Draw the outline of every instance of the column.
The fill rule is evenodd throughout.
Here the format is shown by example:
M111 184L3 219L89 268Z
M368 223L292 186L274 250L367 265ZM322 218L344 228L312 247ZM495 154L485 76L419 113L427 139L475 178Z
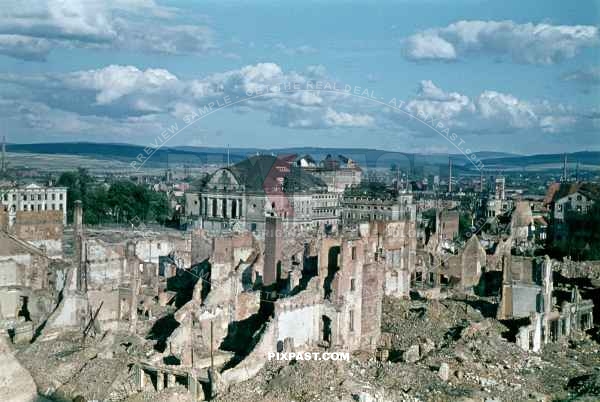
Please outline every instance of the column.
M198 382L196 378L190 373L188 373L188 380L187 378L188 384L188 390L191 394L194 401L198 399Z
M167 373L167 387L170 388L175 386L176 384L176 379L175 375L171 373Z
M157 392L160 392L164 387L164 373L160 371L157 371L157 387L156 385Z
M143 391L145 387L145 375L144 371L140 365L136 365L137 381L138 391Z

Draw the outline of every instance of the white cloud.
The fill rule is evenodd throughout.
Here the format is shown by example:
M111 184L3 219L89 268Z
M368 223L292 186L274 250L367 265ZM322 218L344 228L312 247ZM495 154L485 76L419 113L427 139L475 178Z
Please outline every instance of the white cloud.
M102 116L121 120L126 117L140 117L145 115L162 114L168 117L180 119L213 101L228 96L232 100L248 98L248 94L267 93L263 96L253 96L233 109L242 108L266 113L272 123L283 127L298 128L366 127L374 125L375 118L365 113L352 112L353 99L346 95L321 91L281 91L286 89L284 84L296 83L302 87L313 78L294 72L284 72L279 65L272 63L259 63L197 79L185 80L164 69L139 69L133 66L111 65L100 69L74 72L63 74L28 75L0 74L0 80L6 84L26 87L32 94L31 102L45 103L56 109L88 116ZM266 93L267 88L280 91ZM323 74L325 69L317 69Z
M41 38L37 38L20 35L15 35L11 34L5 35L0 35L0 54L2 54L16 58L26 60L33 60L40 61L45 59L51 48L51 44L48 40Z
M443 119L449 121L464 113L473 113L475 107L472 102L467 96L454 92L447 93L440 89L430 80L421 81L420 86L415 99L411 100L407 103L406 109L414 115L418 115L435 116L436 119Z
M26 98L30 103L45 104L49 109L79 115L84 123L95 117L115 121L116 126L123 126L125 119L159 116L165 120L182 119L209 104L227 96L233 102L247 98L248 93L264 92L266 88L279 88L285 83L298 83L301 89L313 79L293 71L284 71L279 65L272 63L260 63L195 79L183 79L164 69L142 69L132 66L111 65L101 69L59 74L33 75L0 75L1 84L12 86L12 92ZM550 133L572 132L590 126L596 119L587 118L565 105L544 101L523 100L513 94L487 90L473 96L442 89L429 80L424 80L420 84L415 96L407 100L402 109L423 120L433 119L446 126L466 133L486 135L507 134L528 130ZM234 112L263 112L271 124L294 129L323 129L353 127L408 132L418 136L435 133L416 120L366 99L339 92L301 90L286 92L269 92L266 96L252 97L231 107Z
M132 66L124 66L112 65L102 69L78 72L67 75L63 80L65 84L73 88L81 89L85 89L97 91L96 100L98 104L109 104L127 95L135 93L139 96L158 93L163 93L165 90L178 84L178 78L165 69L148 69L144 71Z
M338 112L328 107L324 117L326 123L331 126L354 127L368 127L373 126L375 122L374 118L368 115L364 114L354 114L343 112Z
M422 33L418 33L411 36L406 40L405 53L408 58L416 60L431 59L452 60L456 59L456 51L453 45L449 42L437 35Z
M538 24L518 24L512 21L473 21L460 21L443 28L431 29L416 33L406 39L404 51L407 58L414 60L453 60L464 56L468 53L483 52L501 56L507 56L517 62L537 64L552 64L565 59L573 58L582 48L596 46L600 43L597 27L585 25L553 25L544 23Z
M29 2L25 5L18 2L7 2L0 10L0 54L28 60L44 60L51 49L59 47L111 48L137 50L172 54L185 53L203 53L214 48L212 30L204 25L178 24L174 18L179 10L173 8L163 7L150 0L114 0L100 1L78 0L38 0ZM154 29L158 22L163 20L160 29Z
M65 136L85 141L91 141L101 138L105 140L122 140L126 137L129 141L136 137L143 139L150 132L160 132L163 126L157 115L150 115L139 117L129 117L121 119L116 119L104 116L83 116L76 113L54 108L39 102L0 99L0 115L9 126L19 128L28 132L28 138L37 138L42 139L57 138L64 141Z
M484 91L477 99L476 103L478 112L483 119L489 120L493 120L507 123L510 127L517 128L527 128L535 126L538 122L538 117L534 111L534 107L529 103L521 100L510 94L505 94L494 91Z
M483 135L508 134L528 130L537 130L541 132L552 133L571 132L590 126L590 119L585 118L569 107L559 103L554 103L547 101L530 101L521 99L512 94L490 90L486 90L473 97L455 92L447 92L440 88L430 81L422 81L417 92L417 96L406 103L405 109L422 120L440 122L446 127L458 128L465 134L474 133ZM393 119L400 123L407 120L406 116L396 114Z

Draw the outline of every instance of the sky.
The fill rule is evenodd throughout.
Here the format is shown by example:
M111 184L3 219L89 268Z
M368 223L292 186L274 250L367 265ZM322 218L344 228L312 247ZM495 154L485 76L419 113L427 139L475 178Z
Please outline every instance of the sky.
M364 147L406 152L439 153L469 150L501 151L525 154L600 150L600 1L513 1L443 0L365 1L240 1L80 0L22 1L0 0L0 132L11 143L79 141L126 143L149 145L164 141L167 146L298 147ZM201 113L209 104L218 105L210 115ZM167 141L163 133L172 128Z

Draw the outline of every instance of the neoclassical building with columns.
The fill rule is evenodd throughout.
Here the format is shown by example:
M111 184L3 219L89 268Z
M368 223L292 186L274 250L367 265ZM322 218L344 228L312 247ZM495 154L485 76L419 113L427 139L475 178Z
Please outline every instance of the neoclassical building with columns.
M273 156L269 155L256 155L229 167L222 168L214 172L200 191L197 200L197 211L203 228L211 232L220 232L228 230L245 229L261 234L265 228L265 216L281 216L289 228L292 224L295 228L333 230L337 227L339 219L339 195L328 192L326 183L295 165L296 155Z

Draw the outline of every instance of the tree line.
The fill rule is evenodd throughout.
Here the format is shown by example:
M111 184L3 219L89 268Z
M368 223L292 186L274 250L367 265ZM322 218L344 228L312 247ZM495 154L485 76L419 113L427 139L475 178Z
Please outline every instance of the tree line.
M171 210L167 194L163 192L156 192L145 186L137 184L129 180L118 180L110 182L100 182L90 175L86 169L80 168L78 170L62 173L56 184L67 188L67 220L72 223L74 204L77 199L82 201L84 212L84 224L126 223L131 222L136 224L142 222L146 223L157 222L164 225L171 217Z

